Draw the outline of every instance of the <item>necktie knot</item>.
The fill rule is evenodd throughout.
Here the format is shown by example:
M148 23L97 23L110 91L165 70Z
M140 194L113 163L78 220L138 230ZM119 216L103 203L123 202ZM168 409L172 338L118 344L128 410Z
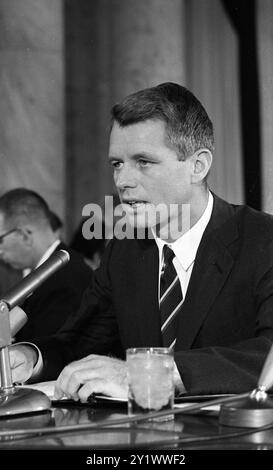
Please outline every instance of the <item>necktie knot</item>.
M164 264L165 266L169 266L173 259L175 255L173 251L168 245L164 245L163 250Z

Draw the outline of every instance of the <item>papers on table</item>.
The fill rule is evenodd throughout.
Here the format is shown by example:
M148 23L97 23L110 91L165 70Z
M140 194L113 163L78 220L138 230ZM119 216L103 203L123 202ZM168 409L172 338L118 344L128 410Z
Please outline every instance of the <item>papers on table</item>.
M24 384L23 387L25 388L29 388L33 389L38 390L44 393L52 400L54 399L54 393L55 381L45 381L47 382L43 382L31 384Z
M194 396L185 395L184 397L182 396L175 399L175 408L179 408L182 409L186 407L195 403L203 404L199 412L206 412L210 414L218 414L220 408L220 404L211 406L206 404L207 401L212 400L216 398L220 398L220 395L208 395L204 396L200 395ZM32 388L41 391L47 395L52 401L56 400L54 396L55 381L47 381L34 384L27 385L23 385L23 387ZM110 403L116 404L120 403L126 404L127 402L126 398L112 397L97 394L99 395L94 395L94 399L90 401L90 405L98 403L99 404L112 404ZM64 397L60 400L65 401L72 401ZM224 397L229 395L223 395Z

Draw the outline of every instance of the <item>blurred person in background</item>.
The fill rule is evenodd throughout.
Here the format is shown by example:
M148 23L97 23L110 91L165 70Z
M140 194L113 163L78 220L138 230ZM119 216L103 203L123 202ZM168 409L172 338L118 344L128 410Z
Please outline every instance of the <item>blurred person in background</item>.
M77 309L85 288L91 284L93 274L91 268L87 266L82 256L67 247L60 239L61 222L57 215L52 213L44 199L37 193L25 188L18 188L7 192L0 198L0 259L5 263L13 268L22 272L26 276L45 261L56 251L62 249L67 250L70 255L70 261L45 281L20 306L27 315L28 321L16 335L16 341L34 341L43 336L52 335L62 328L66 321Z

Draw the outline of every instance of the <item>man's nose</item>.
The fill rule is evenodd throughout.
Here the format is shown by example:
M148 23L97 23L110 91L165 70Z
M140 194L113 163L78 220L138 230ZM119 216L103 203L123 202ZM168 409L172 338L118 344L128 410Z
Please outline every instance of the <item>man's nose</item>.
M117 173L114 178L117 188L120 189L133 188L137 186L137 179L133 169L132 168L125 165L117 172Z

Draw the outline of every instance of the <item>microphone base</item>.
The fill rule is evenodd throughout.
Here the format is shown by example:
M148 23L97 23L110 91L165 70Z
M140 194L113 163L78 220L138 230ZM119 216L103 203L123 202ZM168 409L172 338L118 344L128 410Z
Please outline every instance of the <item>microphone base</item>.
M262 397L259 391L254 390L249 397L242 400L239 399L227 404L223 404L220 409L219 419L219 423L226 426L256 428L273 423L273 400L264 392L262 392Z
M40 391L29 388L19 387L12 387L12 389L8 392L0 388L0 418L10 416L21 414L39 412L51 409L51 402L47 395Z

